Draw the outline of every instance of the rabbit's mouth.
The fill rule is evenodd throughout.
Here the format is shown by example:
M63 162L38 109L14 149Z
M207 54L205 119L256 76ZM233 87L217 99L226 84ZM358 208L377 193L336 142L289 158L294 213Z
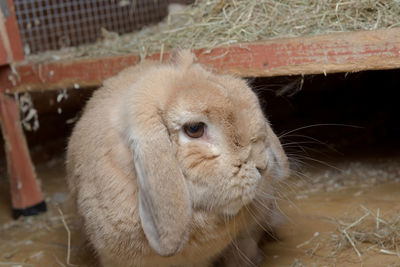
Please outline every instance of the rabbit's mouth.
M254 162L246 162L237 167L228 175L227 171L222 168L217 168L222 171L216 173L216 175L210 175L208 179L197 179L196 175L191 177L190 173L186 173L186 181L188 190L191 197L192 207L195 209L211 211L228 216L234 216L245 206L251 203L255 198L263 176ZM198 177L202 178L200 175Z
M235 215L245 206L249 204L253 201L257 194L257 189L259 184L262 179L260 172L255 168L250 168L254 171L248 172L247 177L241 177L242 181L233 188L232 189L233 192L232 197L228 203L223 207L222 211L224 215L231 215L229 216Z
M233 216L237 214L241 209L249 204L253 201L256 196L256 194L255 190L252 190L252 192L249 192L245 195L239 197L233 200L227 204L222 208L222 212L224 215Z

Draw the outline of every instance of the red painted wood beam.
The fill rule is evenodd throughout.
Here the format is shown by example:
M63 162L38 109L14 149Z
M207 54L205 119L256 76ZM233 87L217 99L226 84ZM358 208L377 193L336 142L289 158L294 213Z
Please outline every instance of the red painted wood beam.
M233 73L245 77L257 77L344 72L350 72L366 70L387 69L400 68L400 28L380 30L353 32L294 38L278 39L252 43L238 44L212 49L210 53L205 49L200 49L195 51L199 61L219 72ZM136 55L130 54L122 56L81 59L67 61L36 63L23 62L15 66L16 73L9 72L0 76L0 82L6 84L7 92L24 91L36 91L61 88L71 88L77 85L81 87L94 86L100 86L102 81L130 65L136 64L140 58ZM160 58L159 53L151 56L155 60ZM164 54L162 58L167 59L168 54Z
M12 202L13 217L16 218L22 215L26 216L33 215L46 210L46 205L38 185L34 169L30 158L20 122L19 113L19 109L14 99L3 94L5 93L0 93L0 120L4 138L6 151L8 168L10 179Z
M24 54L23 49L22 42L15 13L15 8L12 0L7 0L7 4L5 4L5 10L0 10L0 65L3 65L11 63L15 61L20 61L24 59Z
M46 210L46 206L37 181L36 176L30 157L24 134L20 123L19 112L19 108L14 98L8 97L4 93L10 84L13 71L12 64L16 61L21 61L24 57L21 38L19 31L12 0L8 0L6 6L2 5L0 12L0 77L4 78L0 83L0 122L4 140L7 159L8 170L10 179L13 217L16 218L22 215L33 215Z

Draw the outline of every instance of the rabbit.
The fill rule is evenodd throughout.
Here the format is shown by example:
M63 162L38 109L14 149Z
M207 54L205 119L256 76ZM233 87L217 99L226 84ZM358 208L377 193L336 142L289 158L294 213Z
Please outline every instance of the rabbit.
M82 219L83 229L103 266L211 266L217 263L221 266L256 266L261 260L257 245L264 233L268 231L274 215L275 191L279 182L289 175L288 161L280 143L263 113L257 97L244 79L226 74L215 74L198 63L190 50L181 50L164 63L146 61L126 69L103 82L103 86L94 93L84 109L82 116L75 126L69 140L66 159L67 183L77 206L77 212ZM229 255L238 255L235 260Z

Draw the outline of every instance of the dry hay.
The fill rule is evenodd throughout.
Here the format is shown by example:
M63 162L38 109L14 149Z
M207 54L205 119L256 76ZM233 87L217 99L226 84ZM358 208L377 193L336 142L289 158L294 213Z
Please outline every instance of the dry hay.
M91 45L86 45L76 48L66 48L56 52L49 52L38 55L32 55L28 58L33 61L53 60L100 56L122 55L128 53L134 53L139 54L143 57L150 54L176 48L211 48L236 43L251 42L273 38L303 36L327 33L363 30L371 30L381 28L392 28L400 25L400 2L396 0L259 0L198 0L196 3L184 9L171 11L166 19L157 25L143 28L140 32L119 36L103 29L103 40Z
M323 259L333 259L337 260L346 258L353 253L363 263L369 256L373 257L378 254L398 257L400 263L400 214L398 208L384 205L380 208L371 209L362 205L355 210L351 210L338 217L324 217L324 219L333 224L336 229L332 232L315 232L311 238L296 246L296 248L306 248L305 253L311 257L317 256ZM335 164L338 168L325 168L321 171L305 171L303 175L311 177L294 181L297 190L293 196L297 199L312 197L313 193L326 192L337 192L341 190L350 192L348 201L352 202L352 197L357 198L376 186L389 183L400 183L399 159L397 158L380 159L372 161L349 161L339 164ZM291 266L302 266L297 263ZM347 189L356 189L355 191Z
M374 212L362 205L360 207L364 214L358 217L350 216L345 216L342 218L327 218L337 227L334 232L323 233L315 232L313 236L308 240L296 246L296 248L309 247L305 252L311 257L315 255L326 259L331 258L339 259L342 253L349 250L353 250L355 254L363 264L364 256L370 252L374 255L381 254L386 255L397 256L400 260L400 213L390 213L382 215L379 208ZM292 266L303 266L301 260L297 259ZM328 248L327 254L316 252L324 248Z
M379 209L375 212L372 211L363 206L361 206L365 214L352 222L337 220L337 232L331 235L331 240L333 241L335 249L332 251L331 256L335 255L342 250L346 248L352 247L360 259L362 259L363 250L360 250L359 244L364 244L368 245L367 250L373 250L379 253L390 255L395 255L400 258L400 214L391 214L388 219L382 217Z
M44 255L56 250L66 250L66 257L65 261L68 266L76 266L70 263L71 259L71 226L74 231L77 231L76 216L74 213L64 214L58 206L56 206L59 214L55 215L54 207L48 199L50 210L46 213L30 217L22 217L17 220L13 220L0 225L0 235L2 238L2 242L0 242L0 261L0 265L13 266L37 266L34 264L27 263L32 260L37 261L42 259ZM32 245L39 245L38 249L34 249L31 255L23 256L26 248ZM63 241L56 241L57 237L64 236L61 229L65 229L67 238L67 244L64 244ZM26 258L21 262L14 262L14 255L21 260L20 256ZM61 266L65 266L55 254L53 253L54 258ZM43 240L46 235L49 240ZM48 238L50 236L55 238Z

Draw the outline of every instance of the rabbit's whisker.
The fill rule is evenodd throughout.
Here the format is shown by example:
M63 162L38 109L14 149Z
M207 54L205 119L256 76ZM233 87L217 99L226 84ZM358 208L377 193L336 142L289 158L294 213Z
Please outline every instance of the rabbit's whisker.
M307 144L321 144L321 142L313 141L301 141L297 142L292 142L284 143L283 142L282 147L290 147L290 145L294 145Z
M258 196L254 199L257 199L257 197L263 198L265 200L272 200L276 199L284 201L282 200L285 200L274 195L271 195L267 193L261 192L263 191L259 191L255 194Z
M306 156L302 155L304 156L301 156L303 159L315 162L331 168L336 170L340 172L343 172L343 170L333 165L321 160L318 160L314 158Z
M230 234L231 228L230 230L229 224L227 220L228 219L225 215L224 217L224 221L225 223L228 236L231 242L230 243L233 247L235 249L233 256L237 256L242 259L243 259L251 264L255 266L242 250L239 247L237 243L237 239L232 237L231 232ZM232 220L233 232L236 232L235 227L236 229L236 217L231 217ZM237 254L234 253L236 250Z
M289 134L291 135L286 135L279 140L283 140L289 138L304 138L304 139L316 142L317 144L326 145L327 145L326 143L320 140L313 137L307 136L308 135L296 134Z
M257 218L257 217L251 210L251 206L250 208L245 205L245 207L249 214L254 220L256 223L262 230L273 238L275 237L271 234L273 230L271 226L267 224L264 226L261 224ZM257 211L262 213L264 210L262 209L260 209ZM256 208L256 206L253 207Z
M249 259L249 258L239 247L237 243L238 242L233 241L232 243L235 247L237 252L238 252L238 255L252 266L258 267ZM233 223L234 232L236 232L235 227L236 229L236 218L234 218ZM231 239L232 241L232 238Z
M327 126L333 126L346 127L362 129L364 127L356 126L356 125L340 124L334 123L330 124L326 124L323 123L319 124L314 124L301 127L291 130L282 134L278 137L279 139L288 135L289 134L305 129L316 127Z

